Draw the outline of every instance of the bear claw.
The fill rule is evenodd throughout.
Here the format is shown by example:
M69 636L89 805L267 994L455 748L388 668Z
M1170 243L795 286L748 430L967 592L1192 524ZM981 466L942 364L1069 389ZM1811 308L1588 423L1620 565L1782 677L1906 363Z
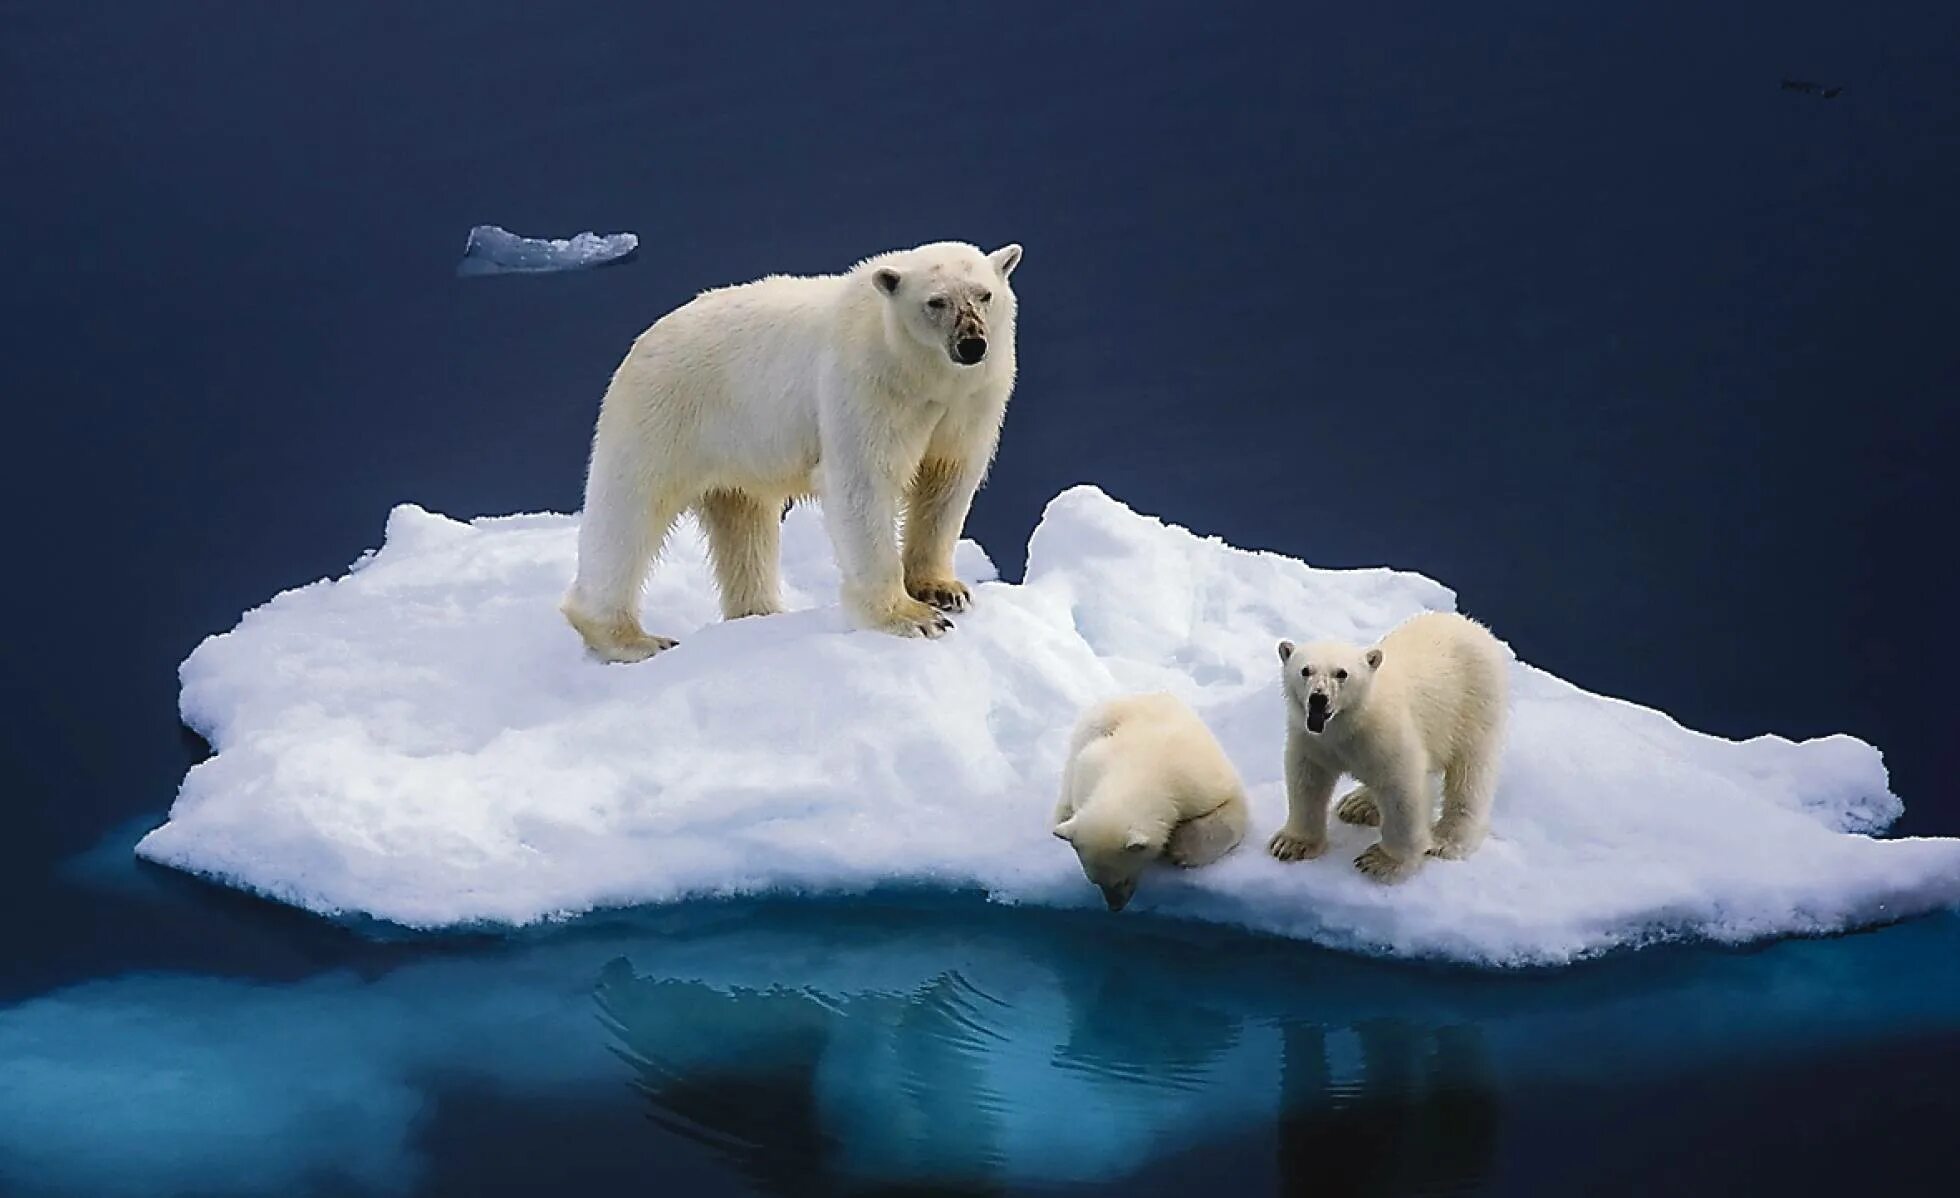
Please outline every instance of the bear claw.
M666 637L647 635L611 643L602 648L592 648L593 654L605 662L612 664L634 664L645 660L678 644L677 640Z
M1373 797L1363 786L1348 794L1337 805L1335 814L1342 822L1365 826L1379 826L1381 819L1379 808Z
M1415 872L1416 865L1405 863L1393 857L1379 843L1371 846L1355 858L1354 865L1360 872L1374 880L1386 884L1395 884L1404 880Z
M880 630L891 635L908 638L919 637L934 639L954 629L953 622L931 606L908 595L873 620L867 621L864 626Z
M942 612L963 612L971 606L970 590L963 584L955 580L918 582L908 587L908 592L913 598L925 603Z
M1449 825L1447 820L1437 826L1432 835L1433 843L1427 855L1446 860L1462 860L1473 854L1485 838L1486 832L1480 828Z
M1273 835L1268 846L1269 853L1278 860L1289 862L1316 858L1323 854L1327 846L1325 838L1314 839L1282 829Z

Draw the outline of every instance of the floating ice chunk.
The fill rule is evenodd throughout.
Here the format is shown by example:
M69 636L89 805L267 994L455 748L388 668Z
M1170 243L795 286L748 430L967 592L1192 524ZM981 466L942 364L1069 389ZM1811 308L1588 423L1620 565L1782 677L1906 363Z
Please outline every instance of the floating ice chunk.
M1089 907L1101 900L1047 826L1070 726L1083 705L1126 689L1169 688L1206 718L1246 779L1255 819L1245 847L1212 868L1150 879L1130 912L1215 921L1341 947L1493 964L1554 963L1665 937L1740 940L1890 919L1960 903L1960 839L1874 840L1901 812L1876 750L1850 737L1732 742L1686 730L1659 712L1591 694L1520 662L1491 840L1468 862L1435 862L1401 887L1378 887L1349 865L1374 832L1340 825L1324 859L1284 866L1259 851L1284 814L1276 639L1371 639L1417 611L1452 606L1452 592L1426 578L1387 570L1331 571L1193 536L1080 486L1055 499L1032 539L1025 583L1002 584L977 546L961 545L960 576L981 585L954 635L929 643L848 630L834 603L837 571L817 512L792 511L782 537L789 615L720 623L699 530L684 526L652 579L646 603L649 630L682 636L680 647L642 665L609 668L586 659L555 606L574 565L576 520L558 515L486 518L463 524L405 505L390 515L385 545L348 576L284 593L199 647L182 667L182 714L217 750L189 773L168 822L140 843L142 856L328 915L362 914L421 928L526 923L607 907L756 892L855 893L886 883L983 890L1003 901Z
M481 225L471 229L457 274L467 276L513 273L541 273L580 270L624 262L637 254L638 236L629 232L602 235L586 231L568 239L523 238L494 225Z

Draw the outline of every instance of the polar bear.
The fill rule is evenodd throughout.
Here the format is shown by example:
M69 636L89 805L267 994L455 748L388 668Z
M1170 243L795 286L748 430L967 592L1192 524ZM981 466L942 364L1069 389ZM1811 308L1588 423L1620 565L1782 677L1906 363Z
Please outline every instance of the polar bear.
M1195 713L1168 692L1117 697L1094 706L1081 717L1072 736L1059 800L1052 817L1053 834L1073 844L1087 879L1100 888L1111 911L1119 911L1129 902L1147 865L1161 857L1181 866L1196 867L1215 862L1238 845L1247 829L1248 811L1241 781L1219 744Z
M1508 652L1483 626L1454 613L1424 613L1404 622L1367 650L1341 643L1279 644L1288 719L1285 765L1288 805L1287 823L1270 841L1269 852L1284 862L1317 857L1326 849L1328 804L1343 772L1364 784L1340 803L1338 814L1346 822L1381 825L1381 840L1357 857L1355 866L1375 880L1393 883L1412 875L1427 856L1466 858L1478 848L1487 834L1507 711ZM1442 775L1443 814L1431 830L1431 777Z
M953 573L953 555L974 495L990 464L1015 376L1015 297L1008 282L1023 253L1017 244L986 254L966 243L944 242L875 256L842 275L775 277L706 292L663 317L639 337L611 380L597 423L588 473L575 579L560 608L595 656L615 662L640 661L676 643L642 630L637 611L645 574L679 515L693 509L706 531L725 618L779 612L779 516L793 498L819 494L843 577L843 602L857 624L904 636L938 636L952 627L943 613L965 610L970 594ZM903 550L894 534L902 516Z

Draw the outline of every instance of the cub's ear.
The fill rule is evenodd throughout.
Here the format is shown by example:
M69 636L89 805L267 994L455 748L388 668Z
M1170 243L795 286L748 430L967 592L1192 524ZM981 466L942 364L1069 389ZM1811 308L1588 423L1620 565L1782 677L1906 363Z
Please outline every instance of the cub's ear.
M1128 835L1125 844L1126 851L1133 852L1139 852L1149 847L1150 843L1149 839L1142 831L1132 830Z
M1372 648L1367 653L1365 659L1368 665L1371 669L1378 668L1383 660L1383 654L1381 649L1377 648Z
M1003 279L1010 277L1021 259L1023 252L1022 247L1016 243L1011 243L991 253L988 257Z
M879 291L887 295L895 294L900 284L900 276L898 272L889 268L880 268L873 272L872 278L875 285Z
M1278 644L1277 648L1279 659L1283 662L1289 661L1297 646L1289 640L1281 640Z
M1072 818L1055 825L1052 831L1054 836L1065 841L1072 841L1074 820Z

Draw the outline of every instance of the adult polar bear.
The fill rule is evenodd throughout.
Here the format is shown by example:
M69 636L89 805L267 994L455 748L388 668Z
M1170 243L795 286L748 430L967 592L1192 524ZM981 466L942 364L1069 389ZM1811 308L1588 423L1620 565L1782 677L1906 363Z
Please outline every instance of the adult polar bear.
M819 493L841 570L845 607L859 624L903 636L938 636L952 627L942 612L964 610L970 595L953 574L953 554L974 496L994 453L1015 375L1015 299L1008 281L1023 253L1017 244L985 254L967 243L943 242L871 257L844 274L812 277L776 276L704 293L657 321L634 344L609 385L596 428L579 538L577 575L561 609L595 655L614 662L638 662L676 643L643 631L636 613L646 572L679 515L692 508L705 526L725 618L779 612L779 523L784 504L795 497ZM893 535L901 514L905 532L902 552Z

